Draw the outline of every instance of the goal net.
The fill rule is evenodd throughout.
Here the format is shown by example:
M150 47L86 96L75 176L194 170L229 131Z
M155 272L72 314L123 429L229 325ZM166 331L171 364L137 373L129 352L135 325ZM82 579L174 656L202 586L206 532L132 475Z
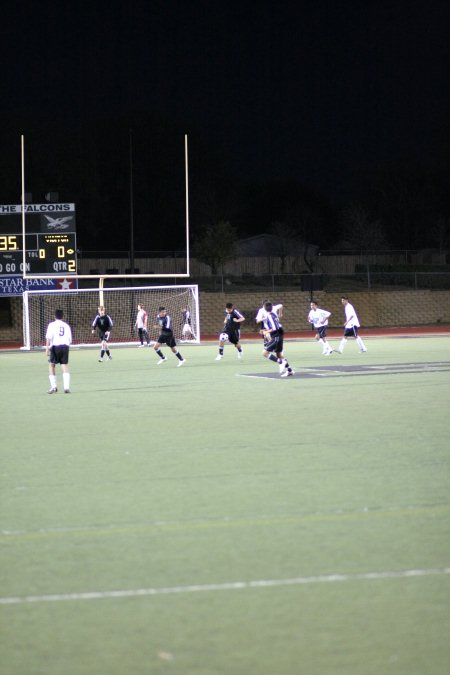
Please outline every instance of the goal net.
M48 323L54 320L55 309L62 309L66 320L72 328L74 345L83 346L98 345L98 333L92 334L92 324L97 314L98 307L103 306L114 323L110 338L110 344L126 345L140 344L136 327L138 304L143 306L148 316L148 339L155 341L159 334L159 329L154 327L159 307L164 306L172 319L175 340L199 344L200 332L198 285L181 285L179 286L162 286L40 291L26 291L23 295L23 319L24 349L42 348L45 344L45 336Z

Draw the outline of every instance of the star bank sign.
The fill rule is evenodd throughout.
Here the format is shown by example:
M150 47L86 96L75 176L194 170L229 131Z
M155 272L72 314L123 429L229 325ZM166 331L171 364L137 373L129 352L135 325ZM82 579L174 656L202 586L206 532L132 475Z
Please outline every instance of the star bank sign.
M77 279L69 278L57 278L35 279L25 279L19 276L14 276L10 277L4 276L0 276L0 297L14 296L21 295L26 291L43 290L69 290L77 288Z

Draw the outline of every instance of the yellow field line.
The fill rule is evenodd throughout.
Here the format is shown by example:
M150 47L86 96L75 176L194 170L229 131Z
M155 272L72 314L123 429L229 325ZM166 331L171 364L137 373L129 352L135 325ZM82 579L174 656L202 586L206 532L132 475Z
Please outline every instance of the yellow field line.
M49 529L28 532L24 531L2 531L0 539L0 543L15 542L19 543L39 539L54 539L64 537L92 537L143 534L144 533L157 534L169 532L184 532L198 530L280 526L299 525L305 523L341 521L361 521L365 519L386 518L415 517L420 516L433 517L450 513L450 504L435 506L407 507L399 509L379 510L365 510L350 512L318 513L312 514L248 518L181 522L155 522L146 524L98 527Z

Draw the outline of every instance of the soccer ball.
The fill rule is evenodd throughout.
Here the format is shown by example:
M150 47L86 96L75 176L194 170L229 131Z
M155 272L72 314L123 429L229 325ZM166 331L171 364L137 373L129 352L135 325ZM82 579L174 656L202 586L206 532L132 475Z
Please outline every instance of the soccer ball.
M229 338L227 333L222 332L219 337L220 341L227 342Z

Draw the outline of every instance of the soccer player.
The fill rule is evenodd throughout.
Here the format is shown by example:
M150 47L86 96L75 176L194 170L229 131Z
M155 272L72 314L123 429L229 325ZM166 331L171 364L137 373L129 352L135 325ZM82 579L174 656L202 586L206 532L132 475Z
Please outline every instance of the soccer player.
M58 308L55 312L55 320L49 323L46 332L46 354L49 365L49 374L50 388L47 394L53 394L57 392L56 364L60 364L62 372L64 393L70 393L70 374L68 365L69 357L69 349L72 342L72 332L70 326L63 319L63 311Z
M263 335L264 333L265 325L264 323L268 313L265 309L265 303L270 301L264 301L262 307L258 311L255 318L255 322L261 324L260 330L260 334ZM279 319L283 317L283 306L281 303L279 304L272 305L273 309L271 310L276 313Z
M106 354L108 360L112 360L108 344L108 341L110 337L110 333L113 326L113 322L110 316L106 312L104 306L98 307L98 312L92 324L92 334L94 334L96 329L98 330L101 344L101 348L99 362L103 362L104 355Z
M137 307L138 310L135 324L135 328L137 329L140 342L139 347L144 347L144 338L149 347L149 339L147 327L148 327L148 317L147 313L143 304L138 304Z
M329 355L334 351L326 339L326 335L329 317L331 316L331 312L324 309L320 309L315 301L311 301L310 306L310 311L308 315L308 322L313 325L317 333L316 338L322 346L322 355Z
M194 334L193 332L192 325L191 312L187 307L182 310L182 323L181 321L182 329L182 341L186 341L194 338Z
M264 357L278 364L281 377L286 377L294 375L294 371L290 366L288 362L283 356L283 340L284 330L275 311L274 313L272 303L268 301L264 305L267 315L264 321L265 328L264 331L264 338L265 342L263 352Z
M161 306L160 305L158 314L156 318L157 324L155 327L160 329L160 334L155 345L153 347L160 359L157 364L158 366L167 360L160 348L162 344L166 344L176 356L179 361L177 367L182 366L186 361L179 352L176 346L176 342L173 334L171 317L169 316L165 307Z
M360 352L363 353L367 351L364 342L358 334L358 329L360 325L359 319L353 306L349 301L348 297L342 295L341 302L344 307L345 318L344 329L344 335L339 346L338 353L342 353L349 337L355 337Z
M228 341L235 346L238 352L238 358L241 359L243 355L243 351L240 342L240 325L246 318L234 307L233 303L230 302L226 303L224 323L224 329L219 338L219 352L216 358L217 361L222 359L224 355L224 346L226 341Z

